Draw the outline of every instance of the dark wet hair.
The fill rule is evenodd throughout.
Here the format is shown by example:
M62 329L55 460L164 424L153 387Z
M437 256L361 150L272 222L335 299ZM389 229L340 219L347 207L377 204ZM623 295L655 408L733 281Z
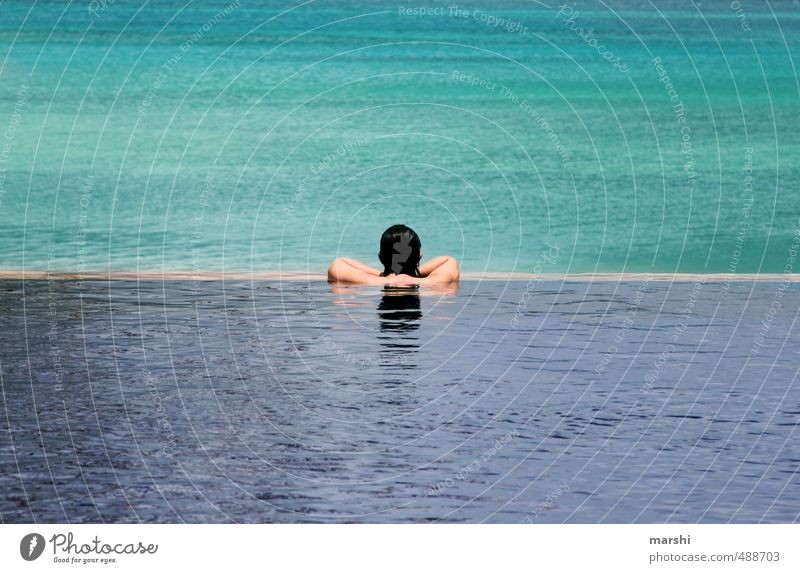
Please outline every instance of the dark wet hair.
M384 265L383 277L392 274L406 274L412 276L419 276L419 264L421 257L421 243L417 234L411 229L404 225L393 225L384 232L380 240L379 260Z

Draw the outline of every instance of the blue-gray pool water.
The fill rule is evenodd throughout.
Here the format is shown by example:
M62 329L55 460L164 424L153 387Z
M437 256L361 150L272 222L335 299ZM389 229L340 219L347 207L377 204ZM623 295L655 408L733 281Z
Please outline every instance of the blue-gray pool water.
M798 327L800 284L786 282L697 282L463 281L455 292L382 291L379 287L334 289L322 282L237 281L1 281L0 286L0 493L0 519L12 522L794 522L800 511L800 413Z

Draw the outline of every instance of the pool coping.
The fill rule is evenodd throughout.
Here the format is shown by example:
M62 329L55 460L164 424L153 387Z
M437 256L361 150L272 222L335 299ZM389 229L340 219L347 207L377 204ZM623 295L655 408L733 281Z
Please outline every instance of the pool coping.
M327 280L326 274L321 273L265 271L259 272L237 272L215 271L196 272L190 271L120 271L104 272L96 271L79 273L19 270L0 270L0 280L49 280L68 281L148 280L203 281L245 280L270 281L297 281L314 282ZM463 272L460 280L514 281L595 282L630 282L634 281L663 282L800 282L800 273L744 273L740 274L720 273L695 274L691 273L604 273L540 274L513 272L485 272L479 273Z

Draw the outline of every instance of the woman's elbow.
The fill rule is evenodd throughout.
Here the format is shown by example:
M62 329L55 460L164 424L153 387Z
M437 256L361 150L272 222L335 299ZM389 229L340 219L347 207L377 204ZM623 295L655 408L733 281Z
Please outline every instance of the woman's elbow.
M456 258L448 256L448 260L446 264L447 264L450 270L451 274L453 280L458 280L460 275L458 262Z
M445 259L432 275L443 281L454 282L459 280L459 267L457 259L451 256L444 256Z
M328 282L336 282L340 280L342 276L342 267L344 264L343 258L339 257L341 258L334 259L328 268L327 272Z

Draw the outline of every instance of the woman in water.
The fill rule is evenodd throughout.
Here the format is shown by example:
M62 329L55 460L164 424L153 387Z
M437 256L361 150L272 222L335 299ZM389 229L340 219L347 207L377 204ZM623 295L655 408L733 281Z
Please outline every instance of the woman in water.
M420 265L422 254L420 239L414 231L404 225L394 225L386 230L381 237L379 259L384 268L382 272L356 260L347 258L338 258L332 262L328 270L328 282L373 285L384 285L399 286L403 285L450 284L458 281L459 277L458 263L453 257L445 256L436 257Z

